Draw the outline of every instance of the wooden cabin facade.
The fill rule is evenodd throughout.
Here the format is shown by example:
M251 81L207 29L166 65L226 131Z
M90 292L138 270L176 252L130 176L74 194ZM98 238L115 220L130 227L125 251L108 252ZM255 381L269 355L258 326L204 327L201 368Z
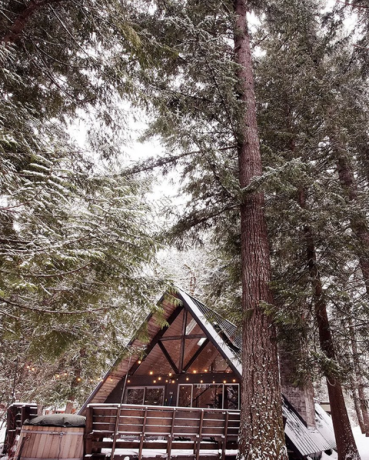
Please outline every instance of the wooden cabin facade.
M237 327L182 290L178 289L173 293L166 292L158 303L159 309L155 314L150 314L143 326L127 346L125 356L118 360L87 400L79 413L87 415L85 458L98 455L105 446L107 455L114 457L117 448L138 447L134 458L142 458L148 442L156 435L162 443L150 444L151 448L165 447L169 459L174 445L185 447L190 443L194 455L199 459L201 447L209 449L209 442L216 442L221 451L221 458L225 458L229 449L236 449L239 423L241 369L241 335ZM284 397L283 410L287 445L291 459L319 458L321 452L336 447L331 424L321 411L315 412L317 424L312 428Z

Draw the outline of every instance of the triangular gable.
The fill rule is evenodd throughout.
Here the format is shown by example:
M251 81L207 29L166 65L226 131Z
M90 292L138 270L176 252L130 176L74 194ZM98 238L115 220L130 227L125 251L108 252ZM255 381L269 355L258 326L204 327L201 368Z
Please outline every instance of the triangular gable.
M148 372L152 358L141 364L140 359L143 353L148 357L153 356L155 360L160 356L165 356L167 367L172 360L172 369L175 374L179 364L173 356L172 350L168 351L176 344L172 342L168 348L162 343L171 326L176 327L176 322L181 322L180 316L184 308L190 314L190 318L194 319L207 340L202 347L198 347L198 356L194 352L190 360L182 364L188 368L199 359L200 354L208 343L213 345L235 374L241 379L241 363L229 339L226 329L234 328L236 331L236 326L220 317L181 289L177 288L172 292L166 292L157 303L164 311L150 314L142 325L146 326L148 343L144 343L137 335L129 343L126 348L124 357L118 359L114 365L105 375L103 381L99 383L82 407L79 413L83 414L88 404L104 403L127 373L136 371L135 367L140 363L140 373ZM166 326L162 327L164 322L168 322Z
M161 326L165 320L169 323L173 322L182 307L180 299L176 298L169 293L165 293L157 303L163 307L163 311L159 316L159 313L150 313L138 330L137 334L130 340L126 347L123 357L118 358L113 366L105 375L101 382L97 385L78 413L83 415L88 404L104 403L108 397L131 368L132 364L138 361L142 354L143 350L147 350L153 340L161 331L165 332L166 328ZM146 326L147 336L148 341L143 341L140 337L139 331L142 331L142 326Z

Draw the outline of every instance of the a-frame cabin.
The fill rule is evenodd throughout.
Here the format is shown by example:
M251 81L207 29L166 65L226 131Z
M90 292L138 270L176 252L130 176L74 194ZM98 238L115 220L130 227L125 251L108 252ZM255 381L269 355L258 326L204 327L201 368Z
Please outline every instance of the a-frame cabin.
M241 336L235 325L228 321L182 290L178 288L172 292L166 292L158 303L159 308L156 313L150 314L136 336L128 344L125 356L116 363L86 401L80 412L92 418L94 410L106 417L108 405L118 406L117 421L127 413L126 425L121 421L115 425L112 457L116 446L124 444L115 441L125 439L125 433L136 433L132 427L126 429L131 416L133 425L137 426L137 420L140 420L140 446L138 457L142 457L145 437L143 431L150 418L147 414L147 408L154 408L157 418L162 413L165 420L173 420L166 425L169 431L170 447L175 436L174 420L177 415L168 415L169 408L182 408L191 409L191 417L197 420L195 411L211 410L213 415L199 415L196 438L204 438L200 430L210 433L210 428L204 429L204 420L217 416L213 414L226 414L223 422L219 422L227 425L221 437L225 439L222 456L225 458L228 439L233 439L233 447L237 439L237 433L228 436L227 431L237 429L236 415L240 409L241 355ZM318 408L315 428L308 428L304 420L284 397L283 405L286 439L291 459L318 458L322 451L326 451L335 447L334 437L328 416ZM146 408L143 413L124 412L128 407ZM87 428L93 432L92 420ZM228 414L233 414L234 419L230 419ZM146 336L147 341L143 340L142 335ZM215 434L209 437L214 440Z

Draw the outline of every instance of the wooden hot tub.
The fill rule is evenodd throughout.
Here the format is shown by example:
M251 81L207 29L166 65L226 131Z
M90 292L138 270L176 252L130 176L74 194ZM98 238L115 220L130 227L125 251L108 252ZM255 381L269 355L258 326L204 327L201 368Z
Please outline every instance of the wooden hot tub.
M83 442L84 426L53 426L24 424L22 428L15 455L16 460L34 460L38 459L61 460L83 460Z

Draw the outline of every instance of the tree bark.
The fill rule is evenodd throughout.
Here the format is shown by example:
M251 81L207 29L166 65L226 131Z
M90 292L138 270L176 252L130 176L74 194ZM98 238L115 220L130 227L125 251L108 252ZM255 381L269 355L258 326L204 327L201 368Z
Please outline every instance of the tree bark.
M359 359L359 353L356 339L354 329L354 325L352 324L352 320L350 317L349 322L350 332L350 336L352 351L355 379L354 377L355 385L352 391L357 399L356 390L358 394L359 411L361 416L361 421L358 414L359 423L362 432L369 436L369 418L365 395L364 388L363 378L360 364ZM355 408L357 413L358 411L356 408L356 402L354 398Z
M322 351L333 364L336 362L336 357L333 340L328 317L326 302L324 296L323 288L317 263L314 236L311 227L305 225L303 229L305 238L307 263L313 291L315 317L318 329L320 346ZM336 440L338 456L338 460L360 460L360 456L356 446L349 419L344 399L342 386L334 371L328 365L325 370L325 375L327 383L332 419ZM305 191L301 189L298 196L298 201L301 208L306 209L306 196Z
M351 229L355 235L360 246L357 254L359 261L366 289L367 296L369 297L369 258L367 254L367 251L369 247L369 234L366 216L364 214L351 217L350 222ZM356 202L358 199L358 192L352 169L346 158L338 153L337 168L339 179L342 187L346 193L346 197L349 202Z
M364 213L356 216L352 216L350 220L350 226L359 244L359 248L357 254L366 290L367 297L369 298L369 258L367 253L369 246L369 233L367 220ZM336 144L337 161L337 171L341 185L345 192L347 201L354 202L358 202L358 191L353 172L350 164L343 154L340 154L341 146ZM358 360L358 352L355 338L351 335L351 340L353 348L353 356L355 367L355 371L358 382L358 389L360 404L366 436L369 436L369 417L364 389L363 383L361 375L362 374ZM336 139L333 139L333 143L336 143Z
M358 398L357 387L357 383L352 378L351 384L351 388L352 396L359 426L362 433L365 434L365 427L361 410L359 396Z
M264 213L264 193L253 192L244 196L241 205L241 240L243 335L242 362L243 376L241 398L241 425L239 439L239 458L245 459L284 460L288 458L285 443L282 415L281 396L278 368L276 334L274 326L264 312L260 304L263 302L271 304L273 300L269 285L270 281L270 258L267 231ZM247 5L246 0L234 0L234 9L236 17L234 42L235 46L235 61L240 66L238 71L239 97L246 107L237 134L239 166L239 180L241 189L245 189L253 177L262 175L261 160L256 115L256 107L250 45L246 19Z

